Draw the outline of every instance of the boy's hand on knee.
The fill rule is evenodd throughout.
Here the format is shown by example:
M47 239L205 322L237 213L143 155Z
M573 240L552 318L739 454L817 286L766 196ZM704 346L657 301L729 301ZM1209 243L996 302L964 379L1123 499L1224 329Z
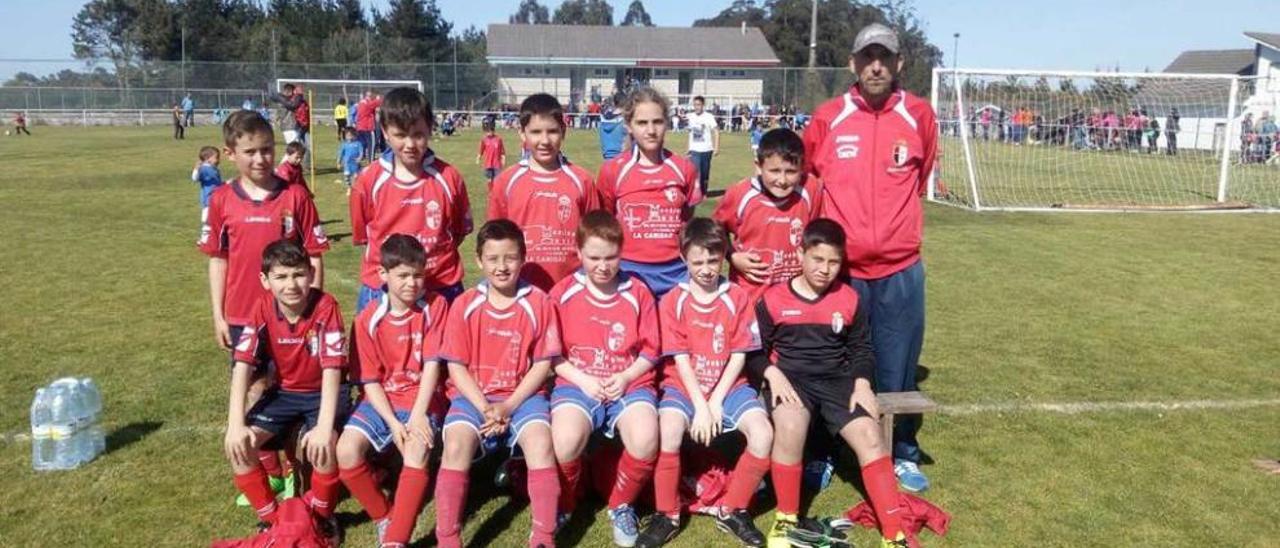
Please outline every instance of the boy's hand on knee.
M308 461L314 466L320 468L329 468L333 460L333 429L318 426L313 428L304 435L302 441Z
M232 462L238 466L247 466L253 464L249 462L248 456L252 443L253 436L251 431L247 426L233 424L228 427L224 442L224 448L226 453Z
M801 405L799 395L784 374L783 374L776 366L772 366L766 370L765 377L768 382L773 406L776 407L784 405Z
M873 420L878 420L880 416L878 406L878 402L868 380L864 379L859 379L855 381L855 387L849 405L850 412L860 405L866 410Z
M398 451L404 454L406 444L408 440L408 432L404 425L398 422L393 422L390 427L392 435L392 441L396 446Z
M419 440L429 450L433 449L434 445L434 433L429 420L424 414L418 414L411 417L408 424L408 430L411 435Z

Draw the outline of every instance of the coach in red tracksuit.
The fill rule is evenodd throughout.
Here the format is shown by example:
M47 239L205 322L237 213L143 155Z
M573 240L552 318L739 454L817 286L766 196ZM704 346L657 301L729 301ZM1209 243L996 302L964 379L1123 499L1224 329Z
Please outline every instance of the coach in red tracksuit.
M921 256L923 217L921 199L933 168L937 144L936 115L926 101L899 88L897 78L903 64L897 34L885 25L873 24L862 29L855 38L850 64L859 81L845 93L819 106L804 134L809 170L825 182L821 214L842 224L847 234L848 275L859 296L859 315L867 315L876 361L875 384L876 392L916 391L916 369L922 345L925 323L925 276ZM900 416L894 431L895 470L902 488L916 493L928 488L928 479L919 471L920 449L915 437L920 425L920 416Z

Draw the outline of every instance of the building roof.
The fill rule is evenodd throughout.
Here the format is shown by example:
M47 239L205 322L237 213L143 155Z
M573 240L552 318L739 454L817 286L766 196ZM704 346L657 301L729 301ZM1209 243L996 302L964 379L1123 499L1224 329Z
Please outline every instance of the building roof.
M1260 43L1274 49L1280 50L1280 33L1247 32L1243 32L1244 36Z
M642 67L718 66L725 67L767 67L781 64L762 32L755 27L657 27L562 25L524 25L490 24L486 37L489 62L497 64L547 64L628 65Z
M1250 75L1254 72L1255 53L1253 49L1233 49L1229 50L1195 50L1183 52L1162 71L1168 73L1190 73Z

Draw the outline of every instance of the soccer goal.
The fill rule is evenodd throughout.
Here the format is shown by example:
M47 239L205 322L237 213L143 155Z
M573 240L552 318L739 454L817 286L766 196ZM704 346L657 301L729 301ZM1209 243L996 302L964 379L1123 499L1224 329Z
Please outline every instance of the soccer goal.
M1236 75L1035 71L976 69L934 69L931 101L938 115L940 139L939 168L929 187L929 200L976 210L1062 211L1152 211L1251 210L1280 208L1280 195L1273 184L1262 184L1254 180L1280 176L1280 170L1258 171L1239 164L1241 104L1249 96Z

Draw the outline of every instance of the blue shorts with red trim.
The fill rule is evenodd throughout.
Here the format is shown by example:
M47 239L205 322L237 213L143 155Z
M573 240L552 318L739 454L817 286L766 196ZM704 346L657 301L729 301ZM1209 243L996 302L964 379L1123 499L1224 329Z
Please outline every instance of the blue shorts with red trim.
M724 432L736 430L746 414L753 411L758 411L768 416L765 408L759 399L757 391L745 384L734 388L726 395L722 404L723 414L721 424ZM670 384L664 384L662 399L658 407L660 412L676 412L684 416L686 422L691 423L694 415L694 406L690 398L681 387Z
M376 410L371 403L366 400L362 400L351 415L346 424L344 429L353 429L361 433L371 444L376 452L382 453L388 446L393 446L392 433L390 426ZM393 406L394 413L400 423L407 425L409 421L411 409ZM441 428L442 416L428 413L427 418L432 429L438 438Z
M480 435L480 429L486 420L483 415L465 396L457 396L451 400L449 410L444 420L444 435L447 436L447 431L452 425L461 423L469 427L480 440L478 459L495 451L503 444L514 451L520 436L527 426L540 422L550 427L550 413L546 397L542 394L534 394L529 397L512 412L508 429L505 434L485 437ZM502 401L502 398L490 398L491 402Z
M625 260L621 260L621 269L632 273L644 281L653 294L656 301L660 301L663 296L681 282L689 280L687 266L679 257L672 261L664 263L647 263Z
M602 402L589 396L577 386L563 385L554 387L552 392L551 407L553 411L562 407L571 406L583 412L590 423L593 432L600 431L607 437L611 438L615 436L617 420L631 407L637 405L647 406L657 411L657 393L652 387L639 387L625 393L620 400Z

